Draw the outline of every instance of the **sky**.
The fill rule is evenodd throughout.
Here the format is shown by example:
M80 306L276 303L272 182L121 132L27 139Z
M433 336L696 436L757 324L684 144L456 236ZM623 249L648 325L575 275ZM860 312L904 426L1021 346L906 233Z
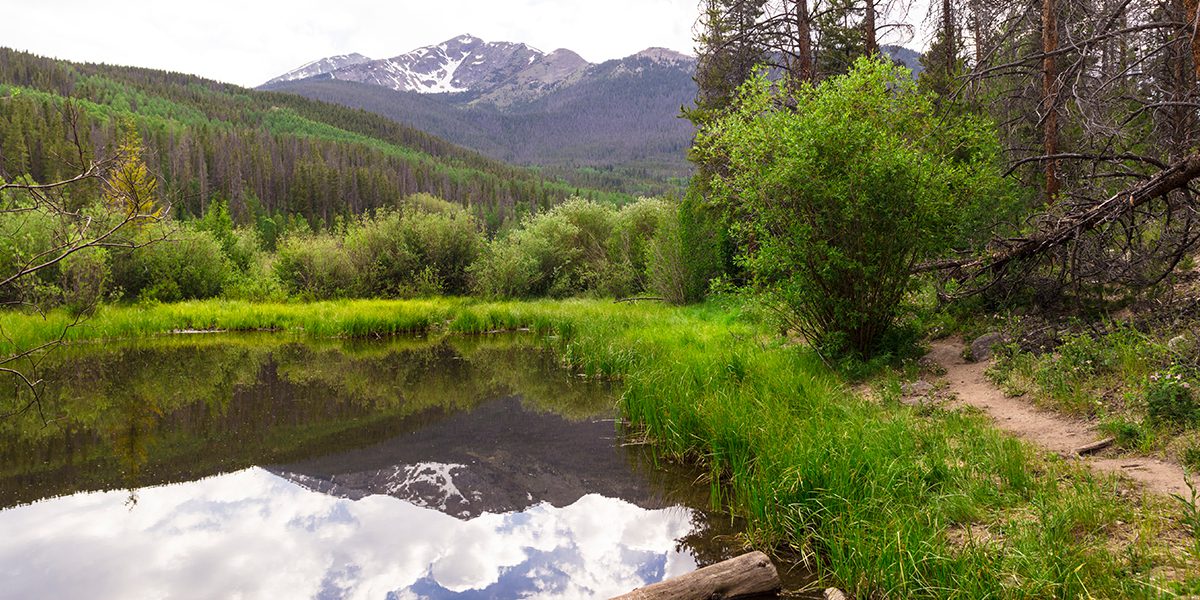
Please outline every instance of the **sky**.
M655 45L693 54L693 28L699 12L700 0L325 0L209 0L203 3L167 0L0 0L0 11L6 23L0 45L67 60L138 66L182 72L246 86L255 86L306 63L327 56L357 52L377 59L400 55L418 47L435 44L468 33L488 41L522 42L548 52L567 47L593 62L623 57ZM924 0L915 0L922 5L912 13L924 17ZM921 47L920 40L905 45Z

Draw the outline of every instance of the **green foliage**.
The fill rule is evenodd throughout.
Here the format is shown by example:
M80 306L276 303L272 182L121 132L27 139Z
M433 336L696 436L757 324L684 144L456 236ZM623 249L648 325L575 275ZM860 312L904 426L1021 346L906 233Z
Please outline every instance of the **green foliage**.
M1172 428L1184 428L1200 421L1200 405L1196 400L1195 393L1183 370L1173 367L1165 372L1152 375L1148 384L1145 399L1148 419L1154 424Z
M674 217L670 214L674 208L670 203L657 199L643 198L621 208L613 218L611 233L608 242L608 270L604 277L602 293L616 297L629 297L648 289L647 279L649 270L654 261L650 251L652 241L667 220Z
M740 258L766 300L779 307L794 327L815 343L841 346L863 353L871 352L892 324L901 299L911 285L910 271L915 264L953 248L970 247L985 230L983 223L1009 211L1008 197L999 168L1000 148L990 124L965 116L950 118L936 114L931 98L918 92L907 70L878 60L859 59L848 75L827 79L819 85L800 84L792 96L781 98L772 83L761 76L745 85L735 111L698 134L696 152L708 162L729 165L708 180L713 198L733 216L733 230L741 243Z
M221 244L227 255L230 254L235 243L234 234L234 224L228 208L228 203L221 199L215 199L209 204L202 217L194 225L197 230L206 231Z
M346 297L351 294L356 283L356 273L353 264L340 239L331 234L292 234L282 240L279 245L274 268L275 272L288 294L311 299L326 299Z
M1183 451L1182 458L1183 463L1192 473L1200 473L1200 446L1190 446Z
M1122 448L1139 450L1144 447L1148 436L1148 432L1143 424L1120 417L1105 420L1098 428L1105 433L1113 437L1117 446Z
M113 285L121 290L126 298L170 302L183 300L212 298L221 294L232 273L232 268L219 241L210 233L174 223L167 222L154 225L136 233L133 242L144 245L136 249L113 252L111 256Z
M14 203L7 206L13 212L0 212L0 279L5 279L25 268L56 246L62 235L63 224L56 222L46 211L26 210L31 205ZM56 294L57 288L53 287L57 278L56 269L49 269L17 280L10 285L0 289L0 303L39 303Z
M519 228L493 243L473 267L477 291L485 296L507 298L552 297L559 298L589 293L601 289L608 267L608 245L616 213L613 208L576 198L545 212L528 217Z
M698 303L708 292L710 283L727 272L725 244L728 240L726 228L722 227L719 214L703 206L694 193L689 195L664 218L647 247L647 289L674 304Z
M71 254L61 264L61 279L62 303L70 312L81 312L91 310L104 299L111 276L108 250L103 248L90 248Z
M364 219L348 233L345 244L358 277L357 294L376 297L404 297L442 293L459 295L467 293L470 287L468 269L482 251L484 241L473 219L461 208L431 196L424 196L409 199L402 208L403 212L383 211L372 218Z

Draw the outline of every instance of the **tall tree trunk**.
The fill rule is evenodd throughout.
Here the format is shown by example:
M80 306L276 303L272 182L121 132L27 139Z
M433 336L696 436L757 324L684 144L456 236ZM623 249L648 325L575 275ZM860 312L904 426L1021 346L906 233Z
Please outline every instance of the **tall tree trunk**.
M1197 37L1194 25L1198 0L1176 0L1171 6L1173 19L1180 20L1189 24L1174 41L1168 55L1166 76L1170 81L1165 87L1171 90L1171 100L1174 105L1165 111L1168 121L1165 126L1173 160L1182 156L1192 148L1196 121L1194 110L1187 104L1196 98L1197 77L1200 73L1196 72L1197 58Z
M1184 0L1184 6L1186 13L1187 33L1190 37L1190 42L1192 58L1197 81L1200 81L1200 31L1197 29L1198 17L1200 17L1200 0Z
M952 0L943 0L942 5L942 18L943 34L946 47L946 72L947 82L952 81L955 73L957 55L955 30L956 30Z
M876 22L876 0L865 0L866 7L863 25L864 31L865 51L868 56L873 57L879 53L879 48L877 39Z
M984 46L982 20L980 16L980 10L977 5L972 11L972 34L974 46L974 66L977 67L982 64L983 58L983 48Z
M796 25L796 55L795 62L800 63L791 67L792 74L800 81L813 81L816 75L814 65L811 35L811 18L808 8L808 0L798 0L794 2L796 13L795 17Z
M1053 54L1058 48L1057 11L1056 0L1043 0L1042 15L1043 69L1043 88L1042 93L1044 153L1047 157L1045 161L1045 182L1046 204L1052 204L1057 200L1061 185L1058 169L1059 161L1050 157L1059 154L1059 129L1057 99L1057 79L1056 60Z

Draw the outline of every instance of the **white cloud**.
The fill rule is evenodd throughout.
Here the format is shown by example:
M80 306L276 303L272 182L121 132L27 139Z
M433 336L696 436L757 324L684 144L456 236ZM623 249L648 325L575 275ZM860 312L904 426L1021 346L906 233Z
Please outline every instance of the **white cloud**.
M449 591L479 590L498 584L510 593L526 588L537 590L528 597L548 599L607 598L643 585L645 571L675 575L697 567L691 555L675 550L676 541L693 530L690 509L646 510L622 501L590 495L563 509L541 504L519 514L488 514L466 521L382 495L351 501L312 492L258 468L195 482L141 490L135 507L126 508L124 492L79 494L0 512L0 579L10 597L102 598L314 598L334 587L346 598L379 598L398 590L400 598L421 596L419 587L435 585Z

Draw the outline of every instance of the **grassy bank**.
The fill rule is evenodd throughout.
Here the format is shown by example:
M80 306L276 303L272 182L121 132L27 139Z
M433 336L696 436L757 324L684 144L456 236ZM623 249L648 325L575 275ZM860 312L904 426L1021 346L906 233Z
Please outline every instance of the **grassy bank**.
M704 462L723 486L712 486L717 497L750 518L752 542L763 548L799 552L830 582L848 587L862 598L979 598L1172 597L1167 590L1200 589L1196 545L1168 502L1131 493L1114 480L1095 478L1078 467L1040 455L991 428L983 418L970 412L908 407L889 397L874 402L859 396L804 349L784 345L737 309L714 304L682 309L651 305L619 305L604 301L493 303L451 299L401 302L369 301L300 305L207 302L141 307L106 307L66 335L73 340L127 338L188 329L254 330L272 329L318 336L370 336L405 332L451 334L530 328L545 338L575 371L624 380L623 410L666 454ZM48 318L0 314L0 327L20 346L56 337L70 318L55 313Z

